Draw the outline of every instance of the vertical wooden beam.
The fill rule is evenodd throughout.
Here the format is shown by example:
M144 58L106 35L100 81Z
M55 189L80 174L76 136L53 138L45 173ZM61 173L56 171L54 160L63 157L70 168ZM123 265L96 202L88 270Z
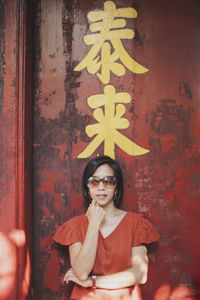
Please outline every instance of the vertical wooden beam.
M31 132L32 124L32 95L31 88L32 78L31 66L32 58L31 54L32 50L31 39L31 5L32 1L24 0L2 0L0 20L1 38L3 35L3 45L1 40L1 54L5 55L1 61L2 62L1 69L3 70L1 80L4 84L1 96L0 107L0 170L1 174L0 181L0 230L7 234L14 229L23 229L26 235L26 246L18 249L18 264L16 280L16 284L9 298L11 300L21 300L25 298L25 293L24 277L26 264L27 254L31 244L31 170L32 136Z
M5 40L5 29L4 12L4 5L2 0L0 0L0 110L2 109L3 105L3 98L4 82L5 64L5 44L4 46Z
M26 234L26 247L18 250L18 272L17 276L16 299L25 299L25 291L23 291L23 286L24 274L27 261L27 253L30 253L31 239L31 167L32 145L32 96L31 81L32 77L31 66L32 59L31 51L32 53L31 32L31 1L25 0L18 0L17 11L17 37L16 60L17 63L16 68L16 133L16 167L15 165L16 179L16 228L23 229Z

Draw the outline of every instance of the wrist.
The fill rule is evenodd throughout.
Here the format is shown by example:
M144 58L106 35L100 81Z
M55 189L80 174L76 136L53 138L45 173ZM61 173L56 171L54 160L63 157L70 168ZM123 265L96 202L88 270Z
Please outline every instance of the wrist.
M97 276L96 275L92 275L91 277L92 283L92 288L96 289L96 282Z
M99 232L100 226L98 226L98 224L94 222L89 222L88 227L88 229L91 233L91 231L95 233Z
M92 287L92 277L88 277L87 282L87 286L85 287L90 288Z

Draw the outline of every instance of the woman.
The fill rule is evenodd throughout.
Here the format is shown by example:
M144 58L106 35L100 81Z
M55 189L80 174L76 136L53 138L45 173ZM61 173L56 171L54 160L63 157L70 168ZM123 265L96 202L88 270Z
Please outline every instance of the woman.
M117 300L140 299L137 287L138 284L143 284L147 281L148 259L146 245L159 239L159 234L147 220L132 212L127 212L120 209L123 192L123 179L121 170L118 162L107 156L98 156L89 162L84 171L82 181L82 193L85 200L89 206L85 215L74 217L62 225L56 232L54 239L59 244L69 246L70 261L72 268L65 274L64 279L67 283L70 281L76 283L72 292L71 299L79 299L83 300L88 299L112 299Z

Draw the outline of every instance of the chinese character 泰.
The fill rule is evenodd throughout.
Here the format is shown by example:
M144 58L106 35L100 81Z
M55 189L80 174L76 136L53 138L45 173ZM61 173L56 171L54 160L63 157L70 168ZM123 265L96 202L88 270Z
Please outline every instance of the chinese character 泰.
M88 17L89 21L94 22L90 25L90 29L94 34L84 36L84 41L86 45L93 45L86 56L74 69L76 72L86 68L90 74L96 74L103 84L108 84L110 80L110 74L111 70L116 76L122 76L126 73L125 67L134 73L139 74L146 73L148 69L136 62L126 51L120 39L133 39L134 35L134 31L131 29L124 29L126 22L123 18L136 18L137 14L136 10L130 7L116 9L116 5L111 1L106 1L104 4L104 11L93 11L88 13ZM112 46L114 50L111 54ZM120 60L123 64L116 61Z

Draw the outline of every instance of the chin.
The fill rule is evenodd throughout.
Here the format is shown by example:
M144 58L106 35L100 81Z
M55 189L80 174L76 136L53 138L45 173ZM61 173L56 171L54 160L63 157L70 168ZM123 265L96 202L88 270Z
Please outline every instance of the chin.
M99 200L99 202L97 199L97 204L98 202L99 206L103 206L101 207L106 206L110 203L110 201L106 201L102 200L103 201Z

